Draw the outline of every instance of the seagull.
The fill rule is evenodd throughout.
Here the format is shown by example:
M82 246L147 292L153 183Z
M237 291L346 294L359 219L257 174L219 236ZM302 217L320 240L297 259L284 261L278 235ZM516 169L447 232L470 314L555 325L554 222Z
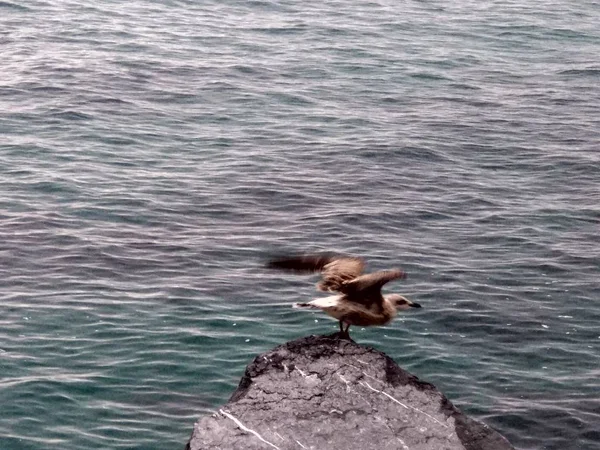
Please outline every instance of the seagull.
M321 272L321 279L316 286L319 291L336 292L332 296L317 298L309 302L293 304L293 308L319 309L338 320L342 336L349 337L349 329L350 325L363 326L384 325L392 320L399 310L407 310L411 308L421 308L420 304L411 301L402 295L396 294L382 295L381 290L382 286L395 279L405 279L406 273L399 269L393 269L364 274L365 262L362 258L352 256L336 255L323 255L305 254L273 259L268 262L267 267L297 272Z

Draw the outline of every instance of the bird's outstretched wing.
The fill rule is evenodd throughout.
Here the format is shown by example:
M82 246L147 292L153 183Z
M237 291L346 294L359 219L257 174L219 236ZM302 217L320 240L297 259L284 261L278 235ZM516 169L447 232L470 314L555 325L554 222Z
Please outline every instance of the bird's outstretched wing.
M321 272L322 280L317 284L318 289L325 291L341 291L342 287L349 281L353 280L360 276L366 264L362 258L337 255L298 255L294 256L284 257L271 260L267 265L267 267L294 271L297 272Z
M362 275L352 280L347 281L341 286L340 291L347 295L348 300L368 305L375 303L381 303L383 299L381 293L382 286L393 280L406 278L405 272L399 269L390 269Z

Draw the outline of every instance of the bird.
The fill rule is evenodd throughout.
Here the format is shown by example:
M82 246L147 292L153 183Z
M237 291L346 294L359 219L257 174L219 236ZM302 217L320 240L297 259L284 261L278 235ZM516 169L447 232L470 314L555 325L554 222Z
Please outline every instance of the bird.
M320 272L321 278L316 286L318 290L337 293L330 296L317 298L309 302L295 303L293 308L319 309L339 321L341 335L349 338L349 329L351 325L367 327L387 324L394 318L399 310L407 310L413 308L421 308L420 304L414 302L399 294L392 294L382 295L381 288L387 283L396 279L404 279L407 275L400 269L393 269L364 274L365 260L360 257L331 254L299 254L270 259L267 263L267 268L285 270L299 273L314 272Z

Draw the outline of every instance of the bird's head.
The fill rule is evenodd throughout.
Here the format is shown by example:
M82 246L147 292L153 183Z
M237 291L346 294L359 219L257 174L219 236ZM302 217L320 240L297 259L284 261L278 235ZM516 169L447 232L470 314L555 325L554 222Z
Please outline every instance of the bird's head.
M397 294L391 294L387 296L387 300L391 302L395 306L397 310L406 310L412 308L421 308L421 305L417 303L411 301L405 297L401 295Z

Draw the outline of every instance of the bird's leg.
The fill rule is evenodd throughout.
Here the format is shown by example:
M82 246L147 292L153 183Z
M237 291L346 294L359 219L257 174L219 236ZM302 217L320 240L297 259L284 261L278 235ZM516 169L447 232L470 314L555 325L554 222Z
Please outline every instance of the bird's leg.
M342 338L348 338L349 340L349 334L348 332L350 325L349 323L346 323L340 320L339 322L340 330L339 336ZM346 325L345 327L344 329L344 325Z

